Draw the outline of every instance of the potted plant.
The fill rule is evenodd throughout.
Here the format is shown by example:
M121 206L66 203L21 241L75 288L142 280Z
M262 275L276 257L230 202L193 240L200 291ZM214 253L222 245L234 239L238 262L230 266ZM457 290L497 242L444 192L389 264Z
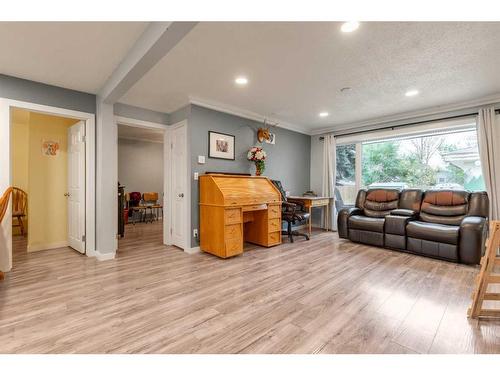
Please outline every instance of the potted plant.
M261 148L263 147L255 146L249 149L247 156L247 159L255 163L256 171L256 176L260 176L264 171L265 170L265 166L266 152Z

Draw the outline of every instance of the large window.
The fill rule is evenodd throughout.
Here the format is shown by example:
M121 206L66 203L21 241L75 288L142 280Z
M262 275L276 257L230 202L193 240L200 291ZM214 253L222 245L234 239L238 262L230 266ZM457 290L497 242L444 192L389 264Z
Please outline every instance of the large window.
M368 188L383 187L434 189L452 189L476 191L485 189L484 181L482 177L478 148L476 130L469 130L436 135L426 135L404 139L390 139L379 141L362 143L362 186Z
M336 183L336 195L339 206L354 205L358 188L375 188L380 187L389 188L450 189L476 191L485 190L485 184L482 175L475 124L473 120L464 119L458 124L438 124L442 127L430 123L407 130L375 132L357 135L348 139L341 137L337 139L336 160L337 164Z
M349 144L347 145L339 145L336 149L336 163L337 167L336 180L336 201L341 209L344 205L353 205L357 194L355 166L356 158L356 144Z

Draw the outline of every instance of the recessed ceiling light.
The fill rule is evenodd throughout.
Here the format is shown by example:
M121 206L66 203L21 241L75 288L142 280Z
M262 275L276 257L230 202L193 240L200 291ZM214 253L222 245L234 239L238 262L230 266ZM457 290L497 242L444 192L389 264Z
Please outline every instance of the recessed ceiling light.
M406 92L405 95L405 96L410 97L415 96L419 94L419 91L417 90L410 90Z
M248 79L246 77L240 76L235 79L235 83L238 85L242 85L242 86L247 84L248 83Z
M319 117L325 117L329 116L329 113L327 112L320 112L319 115Z
M352 32L358 29L360 24L358 21L350 21L342 24L341 29L342 32L347 33Z

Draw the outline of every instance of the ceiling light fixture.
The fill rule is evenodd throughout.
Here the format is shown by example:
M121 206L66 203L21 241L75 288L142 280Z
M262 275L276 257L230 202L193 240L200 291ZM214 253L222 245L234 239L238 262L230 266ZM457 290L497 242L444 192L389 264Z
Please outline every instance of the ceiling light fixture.
M419 94L419 91L417 90L410 90L406 92L405 95L405 96L410 97L415 96Z
M342 32L347 33L353 32L359 28L360 24L358 21L350 21L342 24L341 29Z
M238 85L242 86L247 84L248 83L248 79L246 77L242 76L235 78L235 83Z
M329 113L327 112L321 112L318 114L320 115L318 116L323 118L329 116Z

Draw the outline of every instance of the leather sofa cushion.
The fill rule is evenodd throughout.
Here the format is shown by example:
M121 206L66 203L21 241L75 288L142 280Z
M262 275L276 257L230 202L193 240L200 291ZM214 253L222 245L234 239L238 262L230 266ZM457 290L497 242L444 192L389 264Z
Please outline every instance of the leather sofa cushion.
M364 212L365 216L382 218L387 215L393 210L398 208L399 196L399 191L391 189L375 189L371 190L368 190L366 194L366 198L363 204Z
M355 229L383 233L385 220L384 218L378 218L356 215L349 217L349 229Z
M407 224L406 231L408 237L409 237L431 241L440 242L457 245L458 243L459 235L459 231L460 227L456 226L433 223L424 222L418 221L412 221Z
M467 213L468 207L469 193L465 191L427 191L424 196L423 202L421 206L421 220L428 222L450 225L459 225Z
M405 209L412 210L418 213L420 210L423 194L422 190L418 189L405 189L400 193L399 204L399 209Z
M429 191L425 193L424 199L424 203L428 203L433 205L444 206L452 206L463 205L467 203L469 193L464 191L454 191L445 190L441 191Z
M375 190L370 190L368 191L366 196L366 200L368 200L376 202L389 202L400 199L399 198L399 193L397 190L381 189L373 189Z

